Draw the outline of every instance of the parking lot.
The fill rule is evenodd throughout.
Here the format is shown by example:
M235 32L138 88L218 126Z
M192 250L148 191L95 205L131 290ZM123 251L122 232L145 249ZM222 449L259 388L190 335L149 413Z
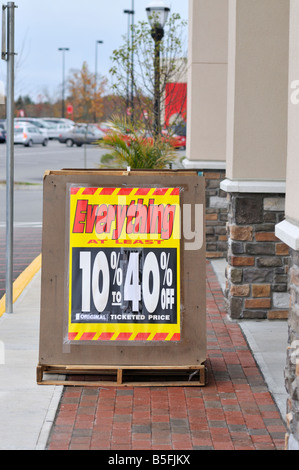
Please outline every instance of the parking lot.
M64 144L51 140L46 148L41 145L35 145L32 147L25 147L22 145L14 145L15 163L15 181L25 183L37 183L42 184L43 177L45 170L49 169L54 170L58 170L64 168L95 168L99 165L101 157L106 151L94 145L90 145L79 147L73 147L69 148ZM6 156L6 144L0 144L0 179L2 182L5 178Z
M100 162L101 156L105 151L95 146L91 145L79 148L75 147L69 148L65 145L53 140L51 140L46 148L41 145L35 145L29 148L21 145L14 145L14 152L15 159L14 170L14 182L22 184L15 184L14 204L15 224L23 224L30 225L42 222L42 188L43 176L46 170L59 170L63 168L96 168ZM5 222L5 190L6 168L6 144L0 144L0 151L0 189L0 224L3 226Z
M41 145L35 145L32 147L25 147L21 145L14 145L14 152L15 159L14 170L14 179L16 183L22 183L15 185L15 217L14 219L16 224L41 224L42 220L42 188L43 176L46 170L58 170L68 168L83 168L94 169L99 167L102 155L106 153L106 150L94 145L88 145L80 147L74 146L70 148L52 139L46 148ZM6 165L6 144L0 144L0 184L0 198L1 202L0 207L0 225L5 224L5 193ZM185 155L185 151L177 151L178 159L178 166L181 157Z

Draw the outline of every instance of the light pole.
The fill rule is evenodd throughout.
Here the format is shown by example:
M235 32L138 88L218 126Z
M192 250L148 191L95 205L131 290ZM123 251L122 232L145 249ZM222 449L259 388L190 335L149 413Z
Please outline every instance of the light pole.
M63 48L58 48L58 50L62 52L62 57L63 63L62 70L63 74L62 87L62 118L66 117L65 116L65 52L70 50L70 49L65 47Z
M6 6L2 5L2 58L7 61L7 94L6 117L7 124L6 155L6 294L5 307L6 313L13 313L13 237L14 231L13 227L14 217L14 94L15 72L15 8L17 8L14 2L8 2Z
M154 64L154 72L155 76L154 85L154 133L155 137L156 137L161 135L161 124L160 117L161 107L160 84L160 45L162 40L164 36L164 27L168 17L170 9L162 0L157 0L151 2L146 9L147 14L149 22L152 28L151 33L153 39L155 43Z
M131 81L131 98L129 98L129 78L130 72L128 66L127 77L127 97L126 102L127 112L131 103L131 114L133 111L133 60L134 56L133 49L133 36L131 42L132 52L132 60ZM129 10L127 9L123 11L126 14L128 14L128 30L127 35L128 49L129 51L130 39L130 31L131 17L132 19L132 26L134 22L133 17L134 19L134 13L135 13L133 9ZM132 31L132 36L133 34L133 29Z
M95 103L94 120L95 124L97 119L96 112L96 103L97 85L97 71L98 53L98 48L97 50L98 44L103 44L103 42L102 40L98 40L96 41L95 50L95 93L94 97Z
M128 14L128 46L129 48L130 38L130 18L131 20L131 70L130 72L128 68L127 92L127 111L130 106L131 110L131 120L135 119L134 118L134 13L135 15L134 6L134 0L132 0L132 8L129 10L124 10L124 14ZM131 91L129 94L129 75L131 75ZM129 97L130 94L130 99Z

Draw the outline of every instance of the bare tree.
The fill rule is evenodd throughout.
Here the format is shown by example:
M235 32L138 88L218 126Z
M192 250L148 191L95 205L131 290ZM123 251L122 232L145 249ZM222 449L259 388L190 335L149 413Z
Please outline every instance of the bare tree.
M124 44L118 49L113 51L111 72L114 92L122 96L124 101L128 102L128 89L132 87L134 97L131 101L131 112L133 121L143 120L145 125L149 131L153 131L155 91L155 69L157 63L155 59L155 44L152 38L150 25L146 22L140 22L132 27L132 44L125 40ZM163 110L160 116L161 124L164 124L165 114L167 114L167 107L171 106L176 109L176 119L181 120L184 108L186 97L173 92L171 96L167 95L167 85L171 83L186 82L187 58L187 22L182 20L179 14L172 14L166 24L164 37L160 44L160 64L159 109ZM174 100L178 101L174 107ZM135 59L133 64L132 57Z

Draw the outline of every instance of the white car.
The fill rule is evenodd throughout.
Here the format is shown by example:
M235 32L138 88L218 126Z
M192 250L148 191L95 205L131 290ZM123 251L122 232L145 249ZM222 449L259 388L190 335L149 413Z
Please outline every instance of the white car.
M45 147L48 143L48 139L38 127L30 123L19 122L21 123L15 123L14 128L14 144L21 144L25 146L30 147L34 144L41 144Z
M32 124L39 128L40 130L43 134L45 138L46 138L50 137L48 135L49 127L47 123L42 121L41 119L35 118L15 118L15 123L23 123Z
M63 123L74 126L75 124L75 122L67 118L63 118L43 117L45 118L40 118L40 119L48 124L57 123Z
M74 126L70 124L66 123L61 123L63 122L57 123L49 123L50 122L47 123L49 127L48 130L48 135L49 139L58 139L59 135L63 133L72 131L72 130Z

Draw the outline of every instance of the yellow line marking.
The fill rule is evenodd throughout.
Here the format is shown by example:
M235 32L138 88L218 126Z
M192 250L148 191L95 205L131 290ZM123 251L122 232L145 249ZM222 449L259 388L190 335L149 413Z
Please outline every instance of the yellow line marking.
M18 277L13 284L13 304L17 300L20 295L33 278L36 273L40 270L41 266L41 254L35 258L32 262ZM5 312L6 307L5 302L5 294L0 300L0 318Z

